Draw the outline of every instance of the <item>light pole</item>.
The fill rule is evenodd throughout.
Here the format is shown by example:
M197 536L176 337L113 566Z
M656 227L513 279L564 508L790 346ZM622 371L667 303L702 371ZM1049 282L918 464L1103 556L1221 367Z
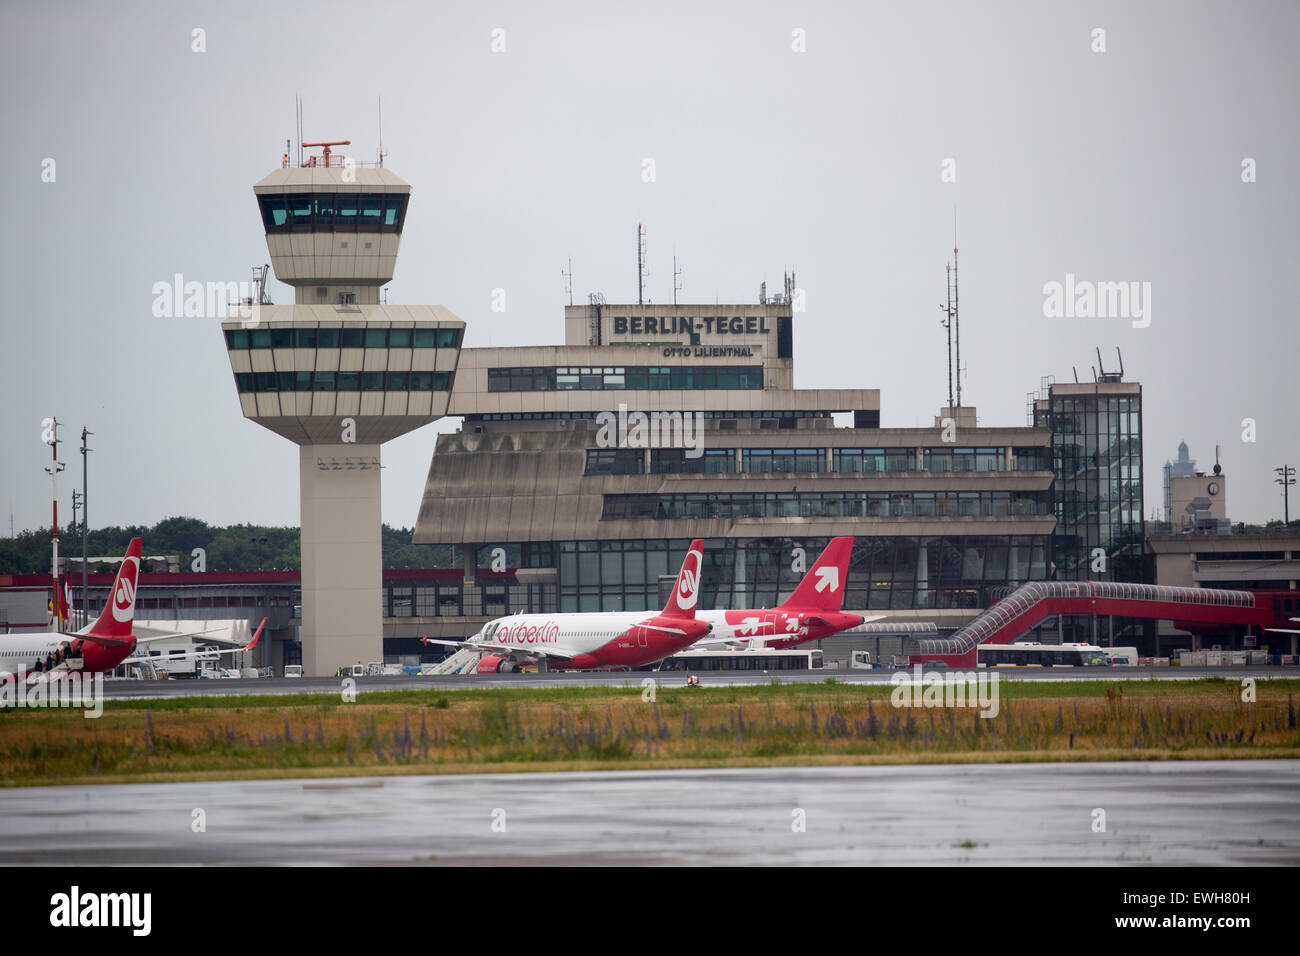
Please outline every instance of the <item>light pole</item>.
M52 463L44 469L52 478L52 571L53 589L51 605L56 626L62 629L61 620L59 613L59 591L60 579L58 561L59 534L57 512L57 476L65 467L64 463L58 460L58 427L57 418L51 417L50 438L48 442L52 449Z
M1289 497L1288 492L1289 486L1296 484L1295 474L1297 469L1288 465L1284 465L1273 470L1280 476L1274 479L1275 483L1282 485L1284 497L1284 525L1289 525Z
M83 424L81 436L82 441L80 451L83 458L82 521L81 530L83 558L82 569L82 588L81 601L83 626L89 623L88 588L88 559L87 544L88 522L88 490L87 486L88 462L88 452L92 450L88 448L87 440L91 434Z

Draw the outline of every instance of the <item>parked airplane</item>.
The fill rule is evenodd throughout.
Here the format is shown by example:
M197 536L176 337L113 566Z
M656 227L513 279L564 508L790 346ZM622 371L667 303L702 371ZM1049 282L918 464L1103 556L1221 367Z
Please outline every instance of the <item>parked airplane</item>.
M133 537L117 574L112 590L99 618L82 633L38 632L0 637L0 682L38 673L56 673L76 669L89 673L112 670L133 651L134 645L132 631L142 539Z
M518 614L489 621L474 637L462 642L422 638L424 644L443 644L485 652L477 666L477 673L514 672L528 664L542 662L557 669L590 669L615 666L632 667L652 663L684 649L711 631L712 625L695 617L701 575L703 540L692 541L663 612L598 612L547 614Z
M130 656L120 663L129 664L151 665L166 677L170 668L176 664L203 661L220 661L220 655L252 652L257 646L267 620L265 616L250 640L245 644L237 644L224 648L209 647L195 650L180 651L172 650L163 655L155 656L148 653ZM135 637L136 648L140 648L155 641L182 638L189 638L197 640L211 631L199 631L191 634L183 633L163 633L148 637ZM209 641L226 642L221 638L205 638Z
M832 539L789 598L774 609L702 611L698 618L714 625L712 635L694 645L699 648L731 646L737 649L784 649L832 635L864 623L881 619L884 615L867 616L841 611L853 541L852 535Z
M15 679L35 680L42 677L55 678L74 669L83 673L111 672L131 656L140 645L176 635L164 634L141 641L132 634L142 542L142 538L132 538L117 574L109 599L97 621L77 633L41 632L0 636L0 684ZM242 651L253 649L261 632L261 626L248 646L231 649ZM224 652L197 652L207 654Z

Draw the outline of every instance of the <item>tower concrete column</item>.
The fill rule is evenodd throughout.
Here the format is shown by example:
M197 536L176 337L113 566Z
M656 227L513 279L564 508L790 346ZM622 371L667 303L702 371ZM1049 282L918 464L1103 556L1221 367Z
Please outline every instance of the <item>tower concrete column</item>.
M343 665L383 660L382 631L382 579L380 445L301 445L300 458L303 666L312 675L330 674Z

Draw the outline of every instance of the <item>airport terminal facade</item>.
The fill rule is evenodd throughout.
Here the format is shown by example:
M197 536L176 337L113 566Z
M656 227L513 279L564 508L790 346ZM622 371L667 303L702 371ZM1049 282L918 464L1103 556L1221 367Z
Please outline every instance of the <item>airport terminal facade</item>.
M420 650L414 636L463 637L492 617L520 611L642 610L661 606L660 579L677 567L691 538L707 538L702 606L741 608L772 606L785 598L831 536L856 535L844 608L889 613L889 621L959 626L1021 583L1065 575L1120 580L1142 579L1141 386L1117 381L1049 388L1031 405L1032 425L981 428L973 408L941 409L930 428L882 428L877 389L794 389L795 312L792 280L783 294L743 305L607 304L600 299L564 309L564 345L462 349L447 414L464 420L460 432L438 436L415 534L415 543L454 545L465 558L453 591L398 584L387 591L385 652L404 657ZM1091 572L1086 556L1098 546L1121 557L1101 573ZM636 429L639 414L661 427Z

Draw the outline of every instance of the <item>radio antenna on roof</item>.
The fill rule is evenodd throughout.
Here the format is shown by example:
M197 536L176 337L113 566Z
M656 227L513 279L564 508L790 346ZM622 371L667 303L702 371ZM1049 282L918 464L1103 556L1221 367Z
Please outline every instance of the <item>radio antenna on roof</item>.
M645 234L642 224L638 223L637 229L638 241L638 305L644 305L644 280L646 275L645 266L645 253L646 249L645 240Z

